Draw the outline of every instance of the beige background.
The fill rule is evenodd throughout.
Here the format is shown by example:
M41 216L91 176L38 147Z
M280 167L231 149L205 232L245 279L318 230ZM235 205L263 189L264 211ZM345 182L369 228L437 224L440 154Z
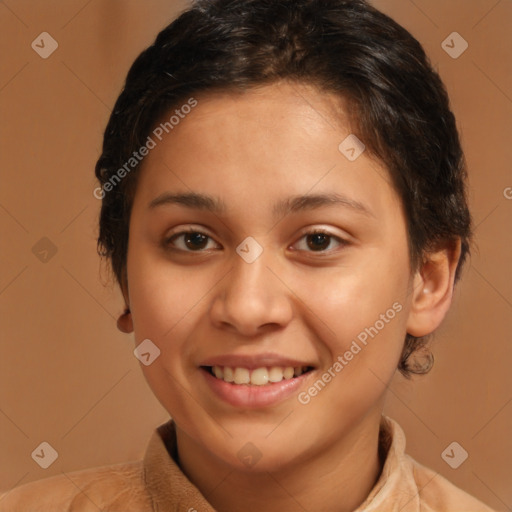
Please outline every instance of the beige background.
M168 0L6 0L0 3L0 31L2 58L0 63L1 161L0 222L2 245L0 284L1 353L0 364L0 488L7 489L15 485L77 469L140 458L153 428L168 418L150 391L133 356L133 339L116 331L115 321L123 306L117 288L106 284L95 250L96 224L100 202L91 195L95 185L93 167L100 150L103 129L131 62L186 3ZM409 454L500 511L512 510L512 367L511 318L512 305L511 236L512 200L504 197L511 186L512 68L511 49L512 1L506 0L377 0L373 3L411 31L424 46L447 85L461 131L471 175L471 205L477 227L476 240L479 247L465 271L452 311L433 343L437 363L429 375L409 382L398 376L390 389L386 412L399 421L407 433ZM40 469L30 455L42 441L48 441L60 454L50 469ZM456 470L449 468L440 454L454 440L468 450L469 458ZM44 60L31 48L31 42L45 30L59 43L57 51ZM470 44L460 58L452 59L442 48L440 43L455 30ZM53 256L49 243L47 237L58 251Z

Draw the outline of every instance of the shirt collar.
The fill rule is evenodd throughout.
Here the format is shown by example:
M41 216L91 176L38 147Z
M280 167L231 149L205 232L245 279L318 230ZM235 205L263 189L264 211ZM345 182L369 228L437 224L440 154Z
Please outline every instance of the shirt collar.
M173 511L195 509L205 512L215 512L202 494L180 469L178 465L175 424L171 420L156 429L151 438L143 462L145 483L152 498L155 510ZM418 490L412 474L408 457L405 453L405 435L399 425L389 417L382 416L379 435L379 452L384 463L380 477L365 501L355 512L370 512L381 510L384 505L388 507L391 501L403 512L413 512L419 510Z

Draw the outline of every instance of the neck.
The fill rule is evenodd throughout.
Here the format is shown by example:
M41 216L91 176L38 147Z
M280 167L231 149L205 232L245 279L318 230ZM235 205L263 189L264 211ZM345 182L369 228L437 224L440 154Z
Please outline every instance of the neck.
M275 471L256 471L257 465L250 471L240 471L227 464L190 438L176 426L178 449L181 469L218 512L229 512L243 510L247 512L289 512L299 510L316 510L321 502L323 512L349 512L355 510L366 498L375 484L382 469L378 453L380 410L378 414L369 415L337 442L320 452L308 457L297 456L291 463Z

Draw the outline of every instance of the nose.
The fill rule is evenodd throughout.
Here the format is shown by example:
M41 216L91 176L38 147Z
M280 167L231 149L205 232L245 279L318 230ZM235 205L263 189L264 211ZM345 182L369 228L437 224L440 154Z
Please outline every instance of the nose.
M247 262L236 253L233 257L233 266L231 270L221 282L213 301L210 313L213 324L218 328L230 330L245 337L252 337L281 328L288 324L293 316L292 293L279 277L279 272L272 268L272 260L270 252L265 250L252 264Z

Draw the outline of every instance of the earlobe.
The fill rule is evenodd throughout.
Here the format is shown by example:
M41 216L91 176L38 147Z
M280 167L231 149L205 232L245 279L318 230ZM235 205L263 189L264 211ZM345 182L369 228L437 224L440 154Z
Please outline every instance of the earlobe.
M124 314L120 315L117 321L117 327L121 332L125 333L129 333L133 332L133 323L130 309L126 308Z
M413 336L420 337L430 334L439 326L447 313L452 302L455 274L461 251L460 239L441 250L429 253L414 277L413 281L412 298L410 311L407 326L407 332Z

